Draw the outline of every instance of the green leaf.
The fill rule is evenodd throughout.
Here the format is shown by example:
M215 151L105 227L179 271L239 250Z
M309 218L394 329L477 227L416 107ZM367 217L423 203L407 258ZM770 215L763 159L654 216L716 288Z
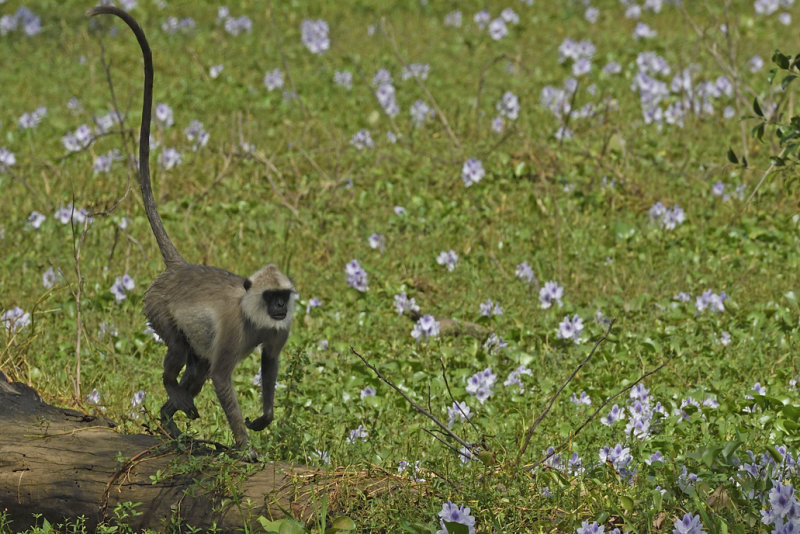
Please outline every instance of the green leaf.
M756 115L760 117L764 117L763 111L762 110L758 102L757 97L754 97L753 104L753 109Z
M334 532L347 532L352 531L356 529L356 525L353 520L346 516L342 516L334 520L331 526Z
M444 524L449 534L469 534L469 529L467 526L460 523L444 521Z
M781 83L781 87L785 90L790 83L798 77L795 75L787 75L782 79Z
M738 164L740 162L739 161L734 151L729 147L727 154L727 157L730 162L734 164Z
M776 49L772 57L772 61L782 69L786 70L789 69L791 62L789 56L784 55L780 51Z

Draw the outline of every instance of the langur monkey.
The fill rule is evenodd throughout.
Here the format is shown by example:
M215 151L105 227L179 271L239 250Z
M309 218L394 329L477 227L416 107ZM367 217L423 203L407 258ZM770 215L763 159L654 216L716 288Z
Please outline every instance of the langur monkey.
M144 295L144 313L154 331L162 338L167 347L164 363L163 381L168 397L160 412L164 427L174 438L181 434L172 418L175 412L181 409L191 420L199 416L193 400L210 376L220 403L225 413L238 447L244 451L246 459L253 461L258 457L249 446L248 430L261 431L273 421L273 401L280 352L288 338L291 324L295 291L291 280L270 263L246 279L220 268L189 264L178 252L166 232L157 210L151 186L149 166L149 140L151 120L153 73L152 54L144 33L134 18L124 11L112 6L98 6L86 12L89 17L101 14L117 15L131 28L141 48L144 61L143 103L139 145L139 178L145 211L165 264L165 271L154 280ZM243 418L233 385L232 376L235 366L261 344L261 372L263 396L263 414L253 421ZM185 369L178 383L177 377L184 365Z

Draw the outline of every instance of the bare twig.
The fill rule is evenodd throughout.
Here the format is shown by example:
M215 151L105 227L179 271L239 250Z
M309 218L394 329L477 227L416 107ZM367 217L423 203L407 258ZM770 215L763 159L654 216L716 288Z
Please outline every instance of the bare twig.
M456 401L451 391L447 377L445 364L443 358L440 357L440 362L442 370L442 376L445 383L446 389L450 398L454 405L458 410L464 418L475 431L480 436L480 432L476 425L471 421L470 417L466 414L462 408L460 403Z
M578 366L573 371L567 379L551 398L548 404L544 410L534 422L528 430L523 443L517 456L516 462L517 464L526 451L529 445L531 438L541 422L550 410L556 399L563 390L573 379L576 375L585 365L594 354L600 343L606 340L610 333L616 319L615 317L610 322L606 331L602 337L598 339L590 352Z
M666 360L658 366L642 375L634 382L619 391L607 399L578 427L563 441L537 462L530 466L525 467L528 470L534 470L562 449L576 437L596 416L608 403L622 394L630 390L643 380L658 372L672 361L674 357Z
M75 271L77 280L75 287L72 291L76 305L76 335L75 358L74 393L75 400L79 402L81 398L81 353L82 331L82 304L81 306L83 283L83 279L80 267L80 258L82 247L88 232L89 217L85 217L83 221L83 226L79 236L75 236L76 229L73 216L75 209L73 204L71 217L73 233L73 254Z
M473 446L464 440L459 436L450 430L445 424L429 411L422 407L408 396L405 392L392 382L381 374L382 373L351 346L351 352L357 356L365 365L375 373L378 378L402 395L408 403L419 412L430 419L441 429L443 433L451 438L469 450L472 450Z

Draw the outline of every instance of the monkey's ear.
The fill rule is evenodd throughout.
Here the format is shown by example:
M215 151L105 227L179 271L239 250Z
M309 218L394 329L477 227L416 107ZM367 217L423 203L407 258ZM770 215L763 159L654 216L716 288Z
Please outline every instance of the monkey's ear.
M252 285L252 283L250 279L245 279L244 282L243 286L246 291L250 289Z

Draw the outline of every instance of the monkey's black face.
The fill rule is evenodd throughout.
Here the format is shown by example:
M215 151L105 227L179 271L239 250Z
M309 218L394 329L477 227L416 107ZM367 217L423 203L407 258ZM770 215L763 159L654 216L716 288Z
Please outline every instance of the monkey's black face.
M269 316L273 319L278 321L282 320L287 316L292 292L291 290L266 290L261 294L266 305Z

